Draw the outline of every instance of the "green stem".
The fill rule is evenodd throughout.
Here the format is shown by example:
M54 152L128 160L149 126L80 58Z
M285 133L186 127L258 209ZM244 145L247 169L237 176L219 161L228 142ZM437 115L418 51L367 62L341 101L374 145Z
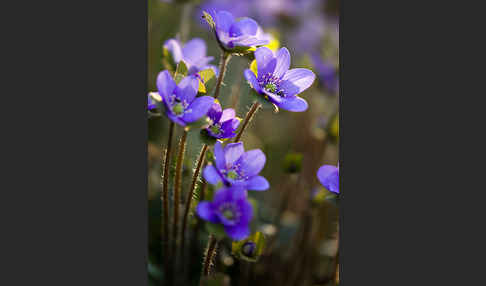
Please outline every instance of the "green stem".
M249 111L246 115L244 119L244 121L242 127L235 138L234 143L235 143L241 140L240 139L244 131L247 127L249 123L252 119L257 110L261 107L261 103L255 101L251 107Z
M222 84L226 69L226 67L228 63L230 58L231 58L231 54L225 51L223 51L221 55L221 58L219 68L219 74L215 88L214 98L216 99L218 98L220 93L220 89Z
M184 214L182 228L182 235L181 237L182 249L184 249L185 239L185 233L189 211L190 209L194 191L195 190L199 175L203 162L204 162L206 153L209 146L205 144L202 149L198 160L196 168L194 172L192 181L189 194L188 195L186 201L185 211Z
M174 124L171 120L169 127L169 131L167 147L165 151L165 156L163 178L163 186L162 195L161 199L163 204L163 232L162 237L164 253L162 256L166 274L169 273L168 252L169 254L169 214L168 191L168 183L169 173L170 159L172 151L172 140L174 128Z

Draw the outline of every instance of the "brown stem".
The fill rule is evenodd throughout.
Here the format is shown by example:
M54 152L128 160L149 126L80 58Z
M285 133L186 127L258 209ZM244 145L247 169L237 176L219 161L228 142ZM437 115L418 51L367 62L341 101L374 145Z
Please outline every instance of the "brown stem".
M214 258L216 254L217 244L218 246L218 240L212 235L210 235L209 238L207 247L204 259L203 272L203 277L206 277L210 275L211 267L213 264Z
M181 242L182 244L182 249L184 249L185 239L185 231L186 229L188 216L191 205L192 200L194 191L195 190L199 175L202 165L205 159L206 152L209 146L205 144L202 149L198 160L196 168L194 172L192 181L190 189L190 191L187 197L184 215L183 219L182 230Z
M170 122L167 148L165 151L165 156L163 178L163 184L162 197L161 197L163 205L163 232L162 237L164 253L162 256L165 268L166 274L170 272L168 271L169 267L168 259L169 247L169 215L168 192L168 184L169 172L170 160L172 148L172 140L174 128L174 124L172 121Z
M235 138L234 142L236 143L236 142L240 141L240 139L244 131L247 127L252 118L256 112L261 106L261 103L255 101L251 107L249 111L246 115L244 119L244 121L242 127Z
M176 164L176 168L174 188L174 206L173 229L173 243L176 244L177 238L178 227L179 213L179 208L180 198L182 174L182 167L186 144L187 130L184 129L183 134L180 140L179 146L179 150Z
M231 54L224 51L223 50L221 57L219 68L219 74L215 88L214 98L217 99L219 96L220 90L225 73L227 65L231 56Z

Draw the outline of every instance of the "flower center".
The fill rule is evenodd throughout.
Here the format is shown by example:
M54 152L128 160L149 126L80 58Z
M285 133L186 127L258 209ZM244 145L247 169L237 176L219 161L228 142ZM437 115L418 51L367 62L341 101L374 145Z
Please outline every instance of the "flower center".
M213 125L210 128L211 132L216 135L219 135L221 133L221 129L219 125L217 124Z
M227 174L227 177L231 179L235 179L239 176L238 175L234 170L230 170Z
M271 83L267 83L265 86L265 89L273 93L275 93L276 88L275 84Z
M282 80L276 77L272 74L271 73L267 73L258 79L258 82L263 89L267 90L267 91L282 97L286 97L284 92L280 87Z
M226 209L222 212L224 213L222 214L225 218L229 220L233 220L235 217L235 216L232 210L228 209Z
M183 103L178 103L173 106L172 110L176 115L180 115L183 114L184 110L184 108L182 104Z
M188 109L189 103L185 100L182 101L174 95L171 95L169 101L170 108L173 113L178 117L180 117L185 114L187 113L191 113L192 111L192 109Z
M238 221L240 219L241 215L237 206L233 203L229 202L224 202L219 208L219 212L221 217L224 221L222 222L224 223L232 225Z

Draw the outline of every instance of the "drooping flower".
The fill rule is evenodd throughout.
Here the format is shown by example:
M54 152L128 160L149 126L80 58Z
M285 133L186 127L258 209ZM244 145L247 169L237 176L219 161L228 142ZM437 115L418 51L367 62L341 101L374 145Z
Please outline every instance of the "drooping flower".
M248 190L263 191L269 189L269 183L264 177L258 175L265 165L266 158L263 152L259 149L250 150L246 152L244 150L243 143L240 142L227 144L223 149L221 142L217 141L214 147L215 164L206 166L203 173L204 178L211 184L216 185L220 182L227 186L237 186Z
M256 92L262 95L268 100L280 108L290 111L298 112L305 111L308 107L307 103L303 98L296 96L311 86L315 79L315 75L310 69L300 68L289 69L290 65L290 54L286 47L280 49L275 53L265 47L260 47L254 53L257 64L257 75L250 69L246 69L244 72L245 77Z
M226 11L221 11L209 10L209 14L210 14L214 23L214 28L217 39L221 47L225 50L231 52L243 52L252 47L265 45L270 43L270 36L264 33L256 21L248 17L244 17L236 20L230 12Z
M198 38L194 38L182 45L178 40L174 39L170 39L165 42L163 46L172 56L173 61L178 64L182 59L186 65L188 69L188 74L191 75L205 69L212 68L217 75L217 67L209 64L215 57L210 56L206 56L207 51L207 47L203 39Z
M160 72L157 78L157 88L165 107L165 113L170 120L182 126L192 123L200 119L206 115L214 101L214 98L209 96L204 96L196 97L199 84L198 78L195 76L187 76L181 80L179 84L174 81L168 71L166 70Z
M324 165L319 168L319 169L317 173L317 176L322 185L328 190L335 193L339 193L339 166L328 165Z
M235 110L231 108L226 109L222 110L221 106L216 100L211 107L207 115L210 121L206 129L209 135L213 137L218 139L231 138L236 136L236 131L240 123L240 119L235 117Z
M253 215L252 205L248 202L246 190L235 187L231 187L229 188L222 188L216 192L212 201L202 201L197 206L196 212L201 218L210 222L223 225L224 229L228 236L235 240L242 240L249 236L250 232L249 224Z

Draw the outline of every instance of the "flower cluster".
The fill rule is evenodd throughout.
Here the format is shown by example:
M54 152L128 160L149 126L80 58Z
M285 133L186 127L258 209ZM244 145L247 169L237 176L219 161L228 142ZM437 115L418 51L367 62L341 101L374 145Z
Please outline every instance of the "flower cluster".
M198 204L197 212L200 217L213 223L219 223L224 226L227 234L234 240L240 240L245 238L250 234L249 225L252 215L252 209L247 200L247 190L263 191L269 189L269 182L263 177L258 175L265 165L266 158L262 151L258 149L245 152L244 150L243 143L231 143L223 148L221 143L217 142L214 148L215 164L207 166L204 170L204 178L210 183L217 186L222 184L224 186L216 192L212 202L203 201Z
M266 162L266 155L259 149L246 151L242 142L227 143L223 147L223 141L235 137L241 121L233 108L223 109L220 103L214 97L199 95L201 80L201 71L208 68L217 69L209 64L214 58L206 55L207 51L205 42L197 37L184 44L175 39L169 39L164 44L164 53L170 53L174 63L184 62L187 69L176 75L167 70L160 72L156 82L158 92L149 92L148 103L148 110L155 109L158 105L163 107L165 116L175 124L185 127L206 119L201 131L214 139L214 160L203 169L203 178L216 188L212 200L199 202L196 209L197 214L206 221L223 226L226 234L234 240L242 240L250 235L250 222L253 216L253 209L248 200L248 191L264 191L270 188L269 182L260 174ZM283 109L296 112L306 111L308 103L298 95L311 86L315 79L314 72L304 68L290 69L290 54L288 48L282 48L274 52L266 47L260 47L269 43L270 36L265 34L256 21L246 17L235 19L232 14L226 11L216 11L212 10L205 14L220 46L223 50L223 56L231 54L239 55L252 52L256 60L256 74L250 69L246 69L243 75L254 90L270 102ZM318 171L319 178L325 187L334 192L338 192L338 182L334 179L339 176L325 166ZM218 86L220 88L224 74L225 62L218 77ZM209 146L205 144L198 167L203 166L204 154ZM241 133L249 121L245 121L236 141L240 139ZM250 246L246 246L244 250L251 253ZM195 175L195 183L198 175L199 168ZM215 87L215 97L219 90ZM245 120L252 116L246 115ZM208 92L204 86L203 92Z

